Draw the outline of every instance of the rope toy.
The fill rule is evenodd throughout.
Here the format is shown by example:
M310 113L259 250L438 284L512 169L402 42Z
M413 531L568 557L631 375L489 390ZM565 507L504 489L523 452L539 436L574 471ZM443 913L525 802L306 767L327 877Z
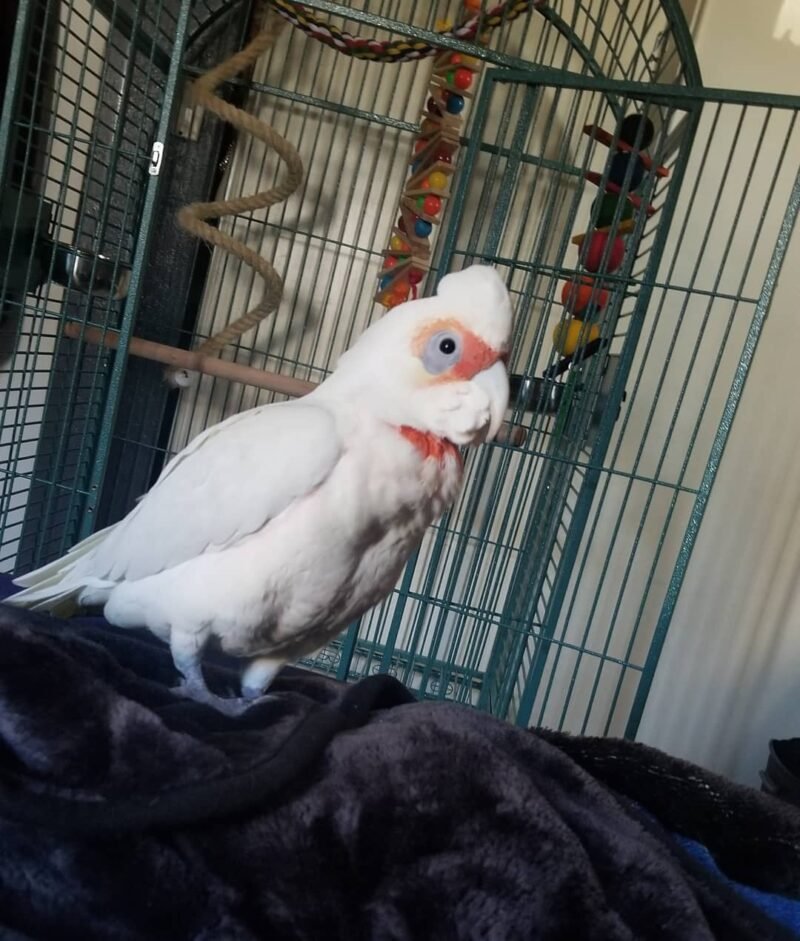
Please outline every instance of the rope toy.
M438 47L422 41L408 39L381 41L363 39L352 35L319 18L301 5L290 0L272 0L272 5L278 13L293 25L311 37L349 56L376 62L403 62L421 59L435 55L442 50ZM521 16L530 9L541 6L544 0L510 0L495 6L482 17L479 11L457 26L438 33L441 37L472 41L478 33L494 29Z
M272 264L265 258L234 237L209 224L207 220L268 208L285 200L296 190L302 181L304 173L302 161L296 149L273 128L253 115L223 100L215 91L220 85L253 66L260 57L273 46L286 24L269 8L259 32L244 49L208 71L191 85L189 92L192 103L206 109L224 121L262 141L274 150L285 165L286 173L275 187L253 195L218 201L194 203L182 207L177 214L178 225L188 233L239 258L262 277L265 287L261 300L255 307L206 340L191 354L198 359L216 355L226 346L257 325L278 307L283 293L283 282ZM184 386L188 384L187 370L169 369L166 377L173 385Z

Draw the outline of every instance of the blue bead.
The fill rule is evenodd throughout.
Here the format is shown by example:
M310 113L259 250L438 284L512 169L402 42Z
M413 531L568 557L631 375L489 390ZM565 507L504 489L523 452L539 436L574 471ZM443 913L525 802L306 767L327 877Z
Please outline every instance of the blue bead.
M379 289L383 290L388 287L392 279L392 274L383 276L380 280L379 285Z
M610 181L621 187L625 181L626 175L630 172L631 176L628 186L629 191L636 191L644 179L645 169L639 155L622 152L618 152L612 157L609 166L608 177ZM629 168L632 162L632 169Z
M420 160L416 160L412 162L411 167L411 172L414 173L416 172L420 164Z
M463 97L458 95L450 94L446 104L446 110L451 114L459 114L463 110L465 102Z
M432 232L432 224L423 219L416 219L414 226L415 235L421 238L427 237Z

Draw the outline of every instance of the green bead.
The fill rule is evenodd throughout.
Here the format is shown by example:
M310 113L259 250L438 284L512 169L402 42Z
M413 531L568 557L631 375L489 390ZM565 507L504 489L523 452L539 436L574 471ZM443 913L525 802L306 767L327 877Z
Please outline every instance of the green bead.
M597 211L597 217L595 223L596 227L603 227L608 226L613 222L619 201L619 197L615 194L610 193L606 193L599 197L599 207L597 198L592 207L592 216ZM620 221L624 221L633 217L634 211L633 207L629 201L625 199L621 210Z

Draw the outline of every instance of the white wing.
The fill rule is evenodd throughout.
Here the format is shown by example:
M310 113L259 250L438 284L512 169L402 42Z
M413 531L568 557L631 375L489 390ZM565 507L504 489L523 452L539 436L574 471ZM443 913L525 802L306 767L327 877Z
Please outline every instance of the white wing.
M326 479L342 454L333 416L323 408L297 402L267 405L234 416L200 434L166 466L156 483L127 517L111 529L92 554L79 562L74 571L114 580L143 578L205 553L228 546L257 531L296 500L312 491Z

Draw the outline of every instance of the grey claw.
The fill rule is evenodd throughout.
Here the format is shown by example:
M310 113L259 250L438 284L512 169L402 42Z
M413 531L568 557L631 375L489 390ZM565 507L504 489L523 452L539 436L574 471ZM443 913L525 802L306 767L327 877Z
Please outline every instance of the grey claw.
M253 699L235 697L229 698L218 696L204 688L200 688L184 680L176 686L171 688L172 692L182 697L210 706L225 715L233 717L240 716L256 703Z

